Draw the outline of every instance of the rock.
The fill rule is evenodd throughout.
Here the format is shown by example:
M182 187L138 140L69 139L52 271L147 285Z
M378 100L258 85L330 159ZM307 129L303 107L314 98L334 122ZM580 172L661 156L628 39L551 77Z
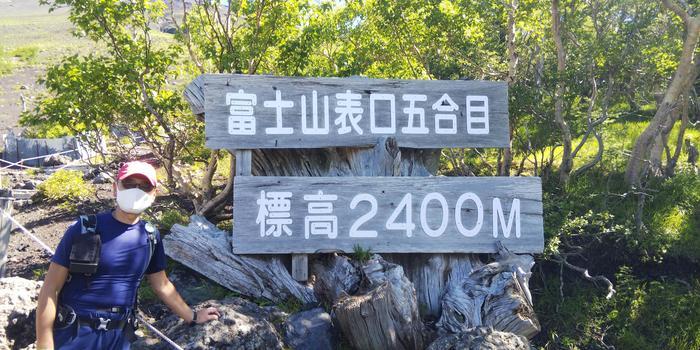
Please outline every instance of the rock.
M288 346L293 349L315 350L318 349L333 349L337 348L337 339L335 331L332 325L331 316L322 308L317 308L297 313L289 317L285 324L286 331L285 334L285 341Z
M177 32L177 28L174 24L170 23L166 23L162 25L161 24L160 30L161 32L169 34L176 34Z
M426 350L455 350L460 349L469 350L498 350L502 349L517 350L530 350L531 348L527 338L511 333L496 331L491 328L481 327L476 327L462 333L445 335L434 341Z
M43 166L58 166L67 164L71 162L71 158L68 157L63 155L52 155L45 157L43 160Z
M23 189L32 190L38 189L37 188L37 187L41 182L42 181L34 180L28 180L28 182L27 180L21 188Z
M233 297L224 299L220 301L210 300L194 306L198 309L212 306L217 308L221 315L220 319L191 327L176 315L172 314L157 322L154 326L160 330L178 344L185 349L243 349L247 350L266 349L283 349L283 343L280 336L273 323L280 323L279 314L260 307L253 303L240 298ZM165 342L155 343L145 338L137 340L132 346L133 349L171 349Z
M112 183L113 181L112 177L110 175L105 172L99 172L94 178L92 181L95 184L103 184Z
M31 346L35 341L35 333L34 310L36 306L38 294L42 284L43 283L18 277L0 278L0 349L24 349Z

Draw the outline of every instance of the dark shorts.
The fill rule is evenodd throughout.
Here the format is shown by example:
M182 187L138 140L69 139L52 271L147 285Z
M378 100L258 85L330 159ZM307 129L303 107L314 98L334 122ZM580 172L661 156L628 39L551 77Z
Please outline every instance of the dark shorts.
M56 350L60 349L64 350L81 349L128 350L131 344L125 337L123 329L103 330L98 330L88 325L78 325L77 321L66 328L53 330L54 338L54 347ZM116 320L124 319L124 315L108 312L90 312L87 316L93 318L97 318L101 317Z

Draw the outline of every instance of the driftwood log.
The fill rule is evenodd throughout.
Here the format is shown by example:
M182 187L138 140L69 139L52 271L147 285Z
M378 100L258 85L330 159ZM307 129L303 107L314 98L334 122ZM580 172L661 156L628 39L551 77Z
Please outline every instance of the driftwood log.
M280 302L294 297L303 303L311 303L316 302L316 297L311 289L296 282L289 273L284 263L277 257L262 259L250 256L239 256L232 254L228 240L229 235L202 217L198 216L192 216L189 226L174 225L169 235L164 236L163 241L166 254L175 260L204 275L223 286L231 290L252 298L264 298L274 302Z

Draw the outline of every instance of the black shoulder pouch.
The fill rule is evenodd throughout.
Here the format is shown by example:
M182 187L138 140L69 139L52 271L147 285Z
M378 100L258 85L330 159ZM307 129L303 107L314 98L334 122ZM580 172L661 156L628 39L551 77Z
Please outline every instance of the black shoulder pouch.
M80 235L74 237L71 250L70 259L70 265L69 269L70 273L76 273L89 275L94 274L97 270L101 249L101 241L100 236L96 231L96 219L94 215L88 216L81 216L82 231Z

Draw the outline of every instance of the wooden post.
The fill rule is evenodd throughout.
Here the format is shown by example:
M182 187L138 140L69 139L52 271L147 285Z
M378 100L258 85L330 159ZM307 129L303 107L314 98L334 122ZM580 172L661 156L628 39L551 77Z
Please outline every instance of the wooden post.
M252 175L252 150L236 150L231 152L234 154L236 165L236 176L248 176Z
M10 237L10 233L12 228L12 224L8 217L4 213L10 216L12 207L11 191L0 189L0 278L5 277L6 265L5 267L8 257L8 248Z
M304 282L308 280L308 255L304 254L292 254L292 269L291 273L294 279L300 282Z

